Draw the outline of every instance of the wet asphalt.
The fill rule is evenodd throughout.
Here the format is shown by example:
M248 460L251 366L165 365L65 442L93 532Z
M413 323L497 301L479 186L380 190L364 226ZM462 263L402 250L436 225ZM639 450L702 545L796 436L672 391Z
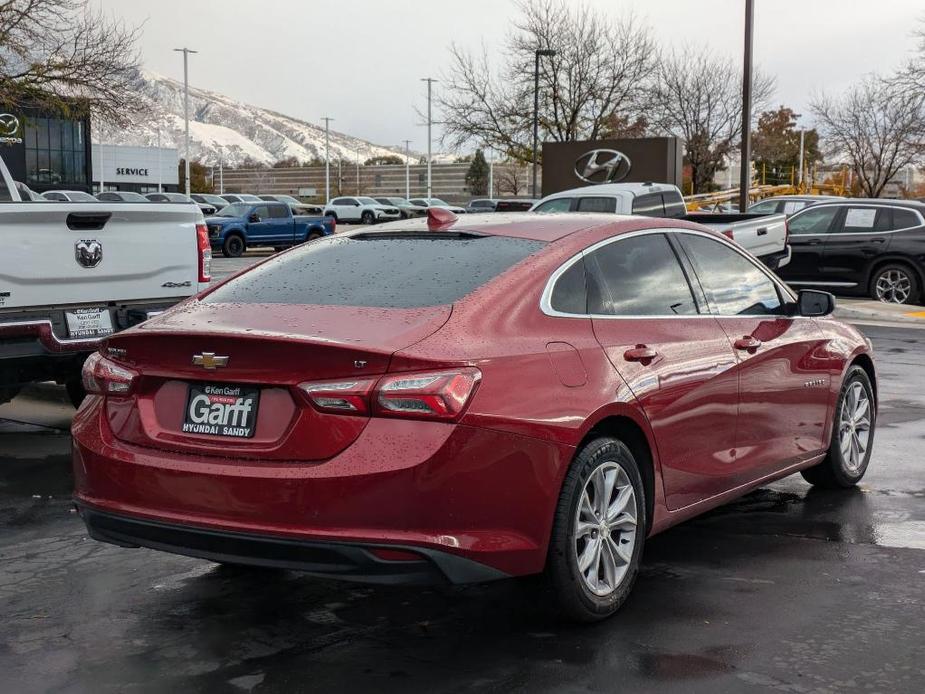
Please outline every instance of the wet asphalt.
M0 692L510 692L656 691L661 692L925 692L925 329L864 327L879 356L881 407L873 460L860 488L842 493L813 490L798 475L771 485L648 541L639 582L625 607L614 619L592 626L563 625L545 610L543 595L533 581L513 580L482 586L428 590L361 587L311 579L293 572L227 569L208 562L140 549L123 549L89 540L69 501L72 480L67 429L72 412L58 387L38 385L0 409Z

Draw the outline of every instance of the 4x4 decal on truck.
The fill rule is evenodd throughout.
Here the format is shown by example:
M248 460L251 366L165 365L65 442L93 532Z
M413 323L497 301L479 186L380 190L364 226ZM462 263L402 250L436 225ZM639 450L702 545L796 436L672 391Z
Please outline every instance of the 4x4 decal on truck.
M98 266L102 260L103 256L103 249L101 243L96 240L80 240L75 245L75 258L78 264L86 268L94 268Z

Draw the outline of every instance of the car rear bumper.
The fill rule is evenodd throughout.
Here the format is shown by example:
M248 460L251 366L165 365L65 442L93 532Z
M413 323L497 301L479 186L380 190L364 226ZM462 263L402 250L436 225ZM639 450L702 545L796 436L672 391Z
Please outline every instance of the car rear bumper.
M89 397L73 419L75 502L100 513L188 530L188 534L156 548L215 559L222 551L198 544L204 537L218 538L224 533L312 547L394 547L414 550L452 582L535 573L543 569L561 478L574 450L558 444L482 428L421 421L371 419L357 439L341 453L320 463L236 458L231 444L226 457L198 455L135 445L116 439L110 430L102 398ZM353 569L301 567L314 573L364 580L370 570L363 555L350 550ZM275 565L256 541L231 552L239 563ZM444 554L466 561L467 569L450 568ZM126 543L154 546L137 538Z
M429 585L433 584L485 582L508 577L503 572L449 553L423 548L392 545L365 545L349 543L319 542L171 524L105 512L78 502L77 507L91 538L124 547L144 547L221 563L267 567L302 571L317 576L369 583L400 585ZM385 550L392 553L385 558L376 555L376 550Z

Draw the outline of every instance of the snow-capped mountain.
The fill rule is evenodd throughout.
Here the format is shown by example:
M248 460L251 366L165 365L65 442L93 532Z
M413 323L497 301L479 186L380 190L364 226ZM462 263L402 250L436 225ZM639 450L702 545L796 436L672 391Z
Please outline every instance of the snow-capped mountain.
M240 165L247 159L269 165L282 159L294 156L299 162L325 157L325 126L307 122L266 109L244 103L212 91L190 87L190 138L191 160L217 165L220 155L229 166ZM183 83L145 70L139 74L135 84L135 93L125 97L145 104L145 116L129 129L115 129L98 124L93 127L93 142L127 145L177 147L182 158L184 149L184 96ZM341 158L353 161L359 152L361 160L376 156L404 153L397 149L379 146L364 140L330 130L330 148L332 161Z

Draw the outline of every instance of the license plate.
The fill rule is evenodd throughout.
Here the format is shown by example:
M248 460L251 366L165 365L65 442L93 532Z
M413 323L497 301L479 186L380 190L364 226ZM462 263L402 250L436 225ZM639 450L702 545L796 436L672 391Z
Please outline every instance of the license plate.
M107 336L114 332L109 310L101 308L85 308L65 312L68 334L72 338L86 338Z
M188 395L185 416L182 428L184 433L240 438L252 438L254 433L259 397L259 389L225 384L189 384Z

